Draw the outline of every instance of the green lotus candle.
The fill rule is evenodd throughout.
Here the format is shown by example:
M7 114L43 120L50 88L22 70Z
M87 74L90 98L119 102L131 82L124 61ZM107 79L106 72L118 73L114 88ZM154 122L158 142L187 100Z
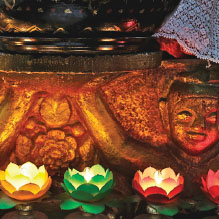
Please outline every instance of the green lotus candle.
M86 167L81 173L75 169L69 169L65 172L64 177L64 182L62 185L67 194L73 198L63 201L60 208L67 210L74 209L81 206L84 211L92 213L100 213L105 209L104 204L105 203L100 201L105 198L111 191L114 183L113 177L113 173L109 169L105 170L101 165L98 164L91 167Z

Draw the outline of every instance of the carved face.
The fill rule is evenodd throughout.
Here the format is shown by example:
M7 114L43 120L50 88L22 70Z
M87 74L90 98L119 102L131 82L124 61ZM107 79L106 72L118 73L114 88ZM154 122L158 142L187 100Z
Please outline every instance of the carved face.
M198 155L202 153L215 144L218 140L218 124L217 115L218 103L218 99L209 98L205 97L204 98L192 97L188 97L183 99L174 106L172 106L172 112L169 116L170 122L170 130L173 141L179 146L187 153L193 155Z

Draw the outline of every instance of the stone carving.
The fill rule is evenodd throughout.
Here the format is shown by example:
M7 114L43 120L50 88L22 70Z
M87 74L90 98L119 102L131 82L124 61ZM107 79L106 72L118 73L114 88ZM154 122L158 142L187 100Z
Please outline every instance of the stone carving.
M32 151L31 150L30 159L35 163L38 165L46 164L44 165L50 170L55 171L60 169L60 167L67 168L69 165L69 163L74 161L75 155L75 151L77 148L77 143L75 139L71 136L66 136L64 132L60 130L55 129L48 132L47 135L38 135L34 143L34 147Z
M154 146L158 146L163 144L167 141L166 134L163 130L158 105L159 86L157 86L158 80L154 74L154 71L145 70L141 72L134 72L120 77L115 80L111 81L105 85L101 88L103 96L105 100L109 105L108 106L122 126L132 137L139 141L144 142L150 142ZM156 70L156 74L160 76L160 82L163 82L161 77L165 76L165 70L160 68Z
M46 133L47 131L46 127L44 123L38 121L37 118L34 117L30 117L26 122L24 126L24 132L27 137L32 138L35 136L36 136L40 133Z
M28 161L30 161L30 156L29 156L33 148L32 140L27 137L23 135L19 135L16 141L16 149L15 153L19 163L24 163Z
M15 151L12 160L21 164L25 162L30 161L39 166L44 164L51 175L59 173L70 165L76 166L81 169L90 164L96 163L98 160L98 156L95 149L93 140L90 137L81 122L77 120L75 108L69 102L66 97L58 95L48 95L45 97L40 97L36 105L32 108L32 112L30 112L30 116L23 126L15 142ZM73 124L69 123L70 119ZM72 116L73 114L73 118L69 118Z
M170 66L166 65L155 69L115 73L89 74L45 74L31 74L24 77L19 74L0 73L2 79L0 91L0 167L3 168L11 160L15 161L20 164L28 160L34 161L37 165L45 164L48 170L54 175L61 175L64 169L69 166L81 169L94 163L100 162L112 169L119 182L125 183L119 188L128 191L126 185L130 185L126 181L131 179L135 171L150 166L157 168L170 167L191 180L199 178L210 169L217 170L219 165L218 150L218 111L219 89L217 84L210 84L207 77L201 77L209 73L206 69L204 73L188 71L188 75L184 74L186 67L181 64L178 71L175 64L170 62ZM189 181L187 188L192 186Z
M70 108L68 101L64 97L60 97L52 96L53 97L48 97L44 99L40 106L40 114L42 118L46 123L48 125L51 127L59 127L64 125L67 124L68 121L71 113Z
M192 165L196 165L208 160L218 154L219 147L217 146L219 133L218 128L219 120L218 122L219 86L210 84L201 84L174 82L171 87L168 96L165 100L161 100L160 107L164 125L168 133L170 138L174 144L172 148L173 153L185 162L188 162Z

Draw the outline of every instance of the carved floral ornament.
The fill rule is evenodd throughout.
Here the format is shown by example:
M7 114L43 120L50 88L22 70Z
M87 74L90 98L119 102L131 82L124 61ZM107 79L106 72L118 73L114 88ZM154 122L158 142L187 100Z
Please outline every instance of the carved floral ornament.
M37 139L35 141L34 147L32 151L30 156L32 161L33 159L35 163L40 163L45 164L49 169L56 170L61 168L59 167L67 168L70 162L72 162L75 158L76 151L77 147L77 143L74 137L70 136L66 136L64 132L60 130L52 130L47 133L47 135L38 135Z
M34 116L29 117L16 141L16 145L15 154L17 161L21 164L28 161L32 161L37 165L45 165L50 174L52 175L64 168L68 167L70 163L78 163L78 159L81 159L81 162L89 162L94 158L95 150L93 146L93 141L92 141L83 125L78 121L73 118L71 123L71 116L75 116L75 109L69 106L70 104L65 97L57 96L49 96L40 101L40 105L37 107L39 111L39 116L35 111Z

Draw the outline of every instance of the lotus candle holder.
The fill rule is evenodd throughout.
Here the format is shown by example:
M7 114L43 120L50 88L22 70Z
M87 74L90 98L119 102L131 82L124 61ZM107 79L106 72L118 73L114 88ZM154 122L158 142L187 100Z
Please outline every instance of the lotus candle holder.
M114 182L113 177L113 173L109 169L105 170L101 165L98 164L91 167L85 167L84 171L80 172L75 169L69 169L65 172L64 177L64 182L62 186L68 195L62 198L62 202L60 206L62 210L71 210L79 208L84 212L94 214L98 214L102 213L105 209L105 204L107 204L104 198L111 192Z
M30 162L26 162L24 165L19 166L11 162L4 171L0 171L0 187L3 192L0 196L0 209L8 209L12 208L16 206L17 211L11 212L3 216L4 219L8 219L25 217L31 218L46 219L47 217L46 215L40 212L36 211L32 211L32 207L31 203L43 198L50 187L52 182L51 178L46 171L44 166L37 168L34 164Z
M148 202L147 209L148 214L159 214L163 215L172 216L178 213L178 208L176 202L178 198L184 187L184 178L180 174L176 175L174 171L170 168L166 168L162 170L157 170L152 167L147 167L142 173L140 170L136 172L132 184L133 188Z
M201 188L209 199L216 204L219 205L219 170L216 171L218 172L214 172L214 171L210 169L207 174L206 178L203 178L202 176L202 186Z
M206 205L208 206L207 210L210 210L216 208L216 212L215 210L217 216L216 217L212 217L212 219L214 218L218 218L219 212L219 171L218 169L215 173L214 171L210 169L206 177L202 177L202 186L201 188L206 196L211 202L211 204L205 204L206 207Z

